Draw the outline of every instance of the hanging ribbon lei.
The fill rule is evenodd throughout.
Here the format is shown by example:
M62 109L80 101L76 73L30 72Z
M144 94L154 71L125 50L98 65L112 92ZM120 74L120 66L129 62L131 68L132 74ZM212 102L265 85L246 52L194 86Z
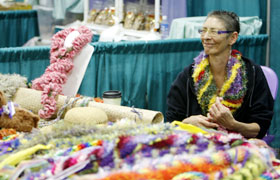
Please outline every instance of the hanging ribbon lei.
M217 87L214 80L213 81L213 76L210 69L208 57L204 52L201 52L199 56L194 59L195 60L194 67L194 71L192 77L194 81L194 84L198 102L202 108L202 112L205 116L210 108L215 102L217 96L224 98L221 103L230 109L233 114L242 104L245 94L247 90L247 82L246 71L244 62L241 57L241 53L236 50L232 50L231 55L228 61L227 66L227 76L225 81L220 91L217 94Z
M51 117L55 113L56 109L56 96L62 92L62 85L66 83L67 79L67 74L72 70L74 65L73 60L76 55L79 54L82 49L87 43L91 42L93 33L86 26L82 26L77 29L71 28L65 29L57 33L52 37L52 41L50 53L50 65L46 69L44 74L40 77L32 81L32 88L38 90L42 91L41 102L44 108L39 111L39 117L46 119ZM64 47L64 43L67 36L74 31L78 31L80 35L74 39L72 43L72 47L68 48Z

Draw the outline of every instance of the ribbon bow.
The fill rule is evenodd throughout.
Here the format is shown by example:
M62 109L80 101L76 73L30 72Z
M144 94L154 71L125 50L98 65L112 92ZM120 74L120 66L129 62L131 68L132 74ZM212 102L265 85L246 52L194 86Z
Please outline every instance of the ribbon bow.
M7 105L3 105L1 109L0 107L0 116L3 114L7 114L12 120L13 115L15 114L15 110L14 103L10 101L9 101Z

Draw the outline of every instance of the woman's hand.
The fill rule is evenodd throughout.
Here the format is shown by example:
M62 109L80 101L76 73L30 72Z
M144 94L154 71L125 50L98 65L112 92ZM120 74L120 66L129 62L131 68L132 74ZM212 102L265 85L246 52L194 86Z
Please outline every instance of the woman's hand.
M205 116L201 115L193 115L195 116L191 116L187 118L182 121L184 123L191 124L199 127L212 128L218 128L219 125L215 123L209 121L209 118Z
M221 98L217 98L216 101L211 107L207 116L210 121L214 123L216 123L231 131L233 131L241 133L244 137L249 138L256 137L258 134L260 130L260 126L256 123L245 123L235 120L231 113L229 109L222 104L221 103Z
M209 111L208 117L210 120L211 121L216 123L220 125L229 130L235 130L235 127L236 121L232 115L231 111L225 106L221 103L221 98L217 98L216 101L211 107Z

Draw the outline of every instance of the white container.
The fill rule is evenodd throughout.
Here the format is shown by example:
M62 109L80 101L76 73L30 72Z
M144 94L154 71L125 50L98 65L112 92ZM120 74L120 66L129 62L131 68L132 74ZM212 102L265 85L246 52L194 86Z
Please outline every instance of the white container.
M110 91L105 91L103 94L103 100L105 104L121 105L121 92L117 90L108 90Z

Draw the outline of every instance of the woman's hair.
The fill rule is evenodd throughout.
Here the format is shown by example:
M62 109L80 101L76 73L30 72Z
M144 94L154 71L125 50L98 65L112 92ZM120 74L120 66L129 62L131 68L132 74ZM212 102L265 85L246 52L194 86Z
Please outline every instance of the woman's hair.
M220 10L214 11L213 11L208 14L206 18L213 17L217 18L223 22L225 26L228 31L235 31L239 33L240 32L240 28L239 17L234 12Z

